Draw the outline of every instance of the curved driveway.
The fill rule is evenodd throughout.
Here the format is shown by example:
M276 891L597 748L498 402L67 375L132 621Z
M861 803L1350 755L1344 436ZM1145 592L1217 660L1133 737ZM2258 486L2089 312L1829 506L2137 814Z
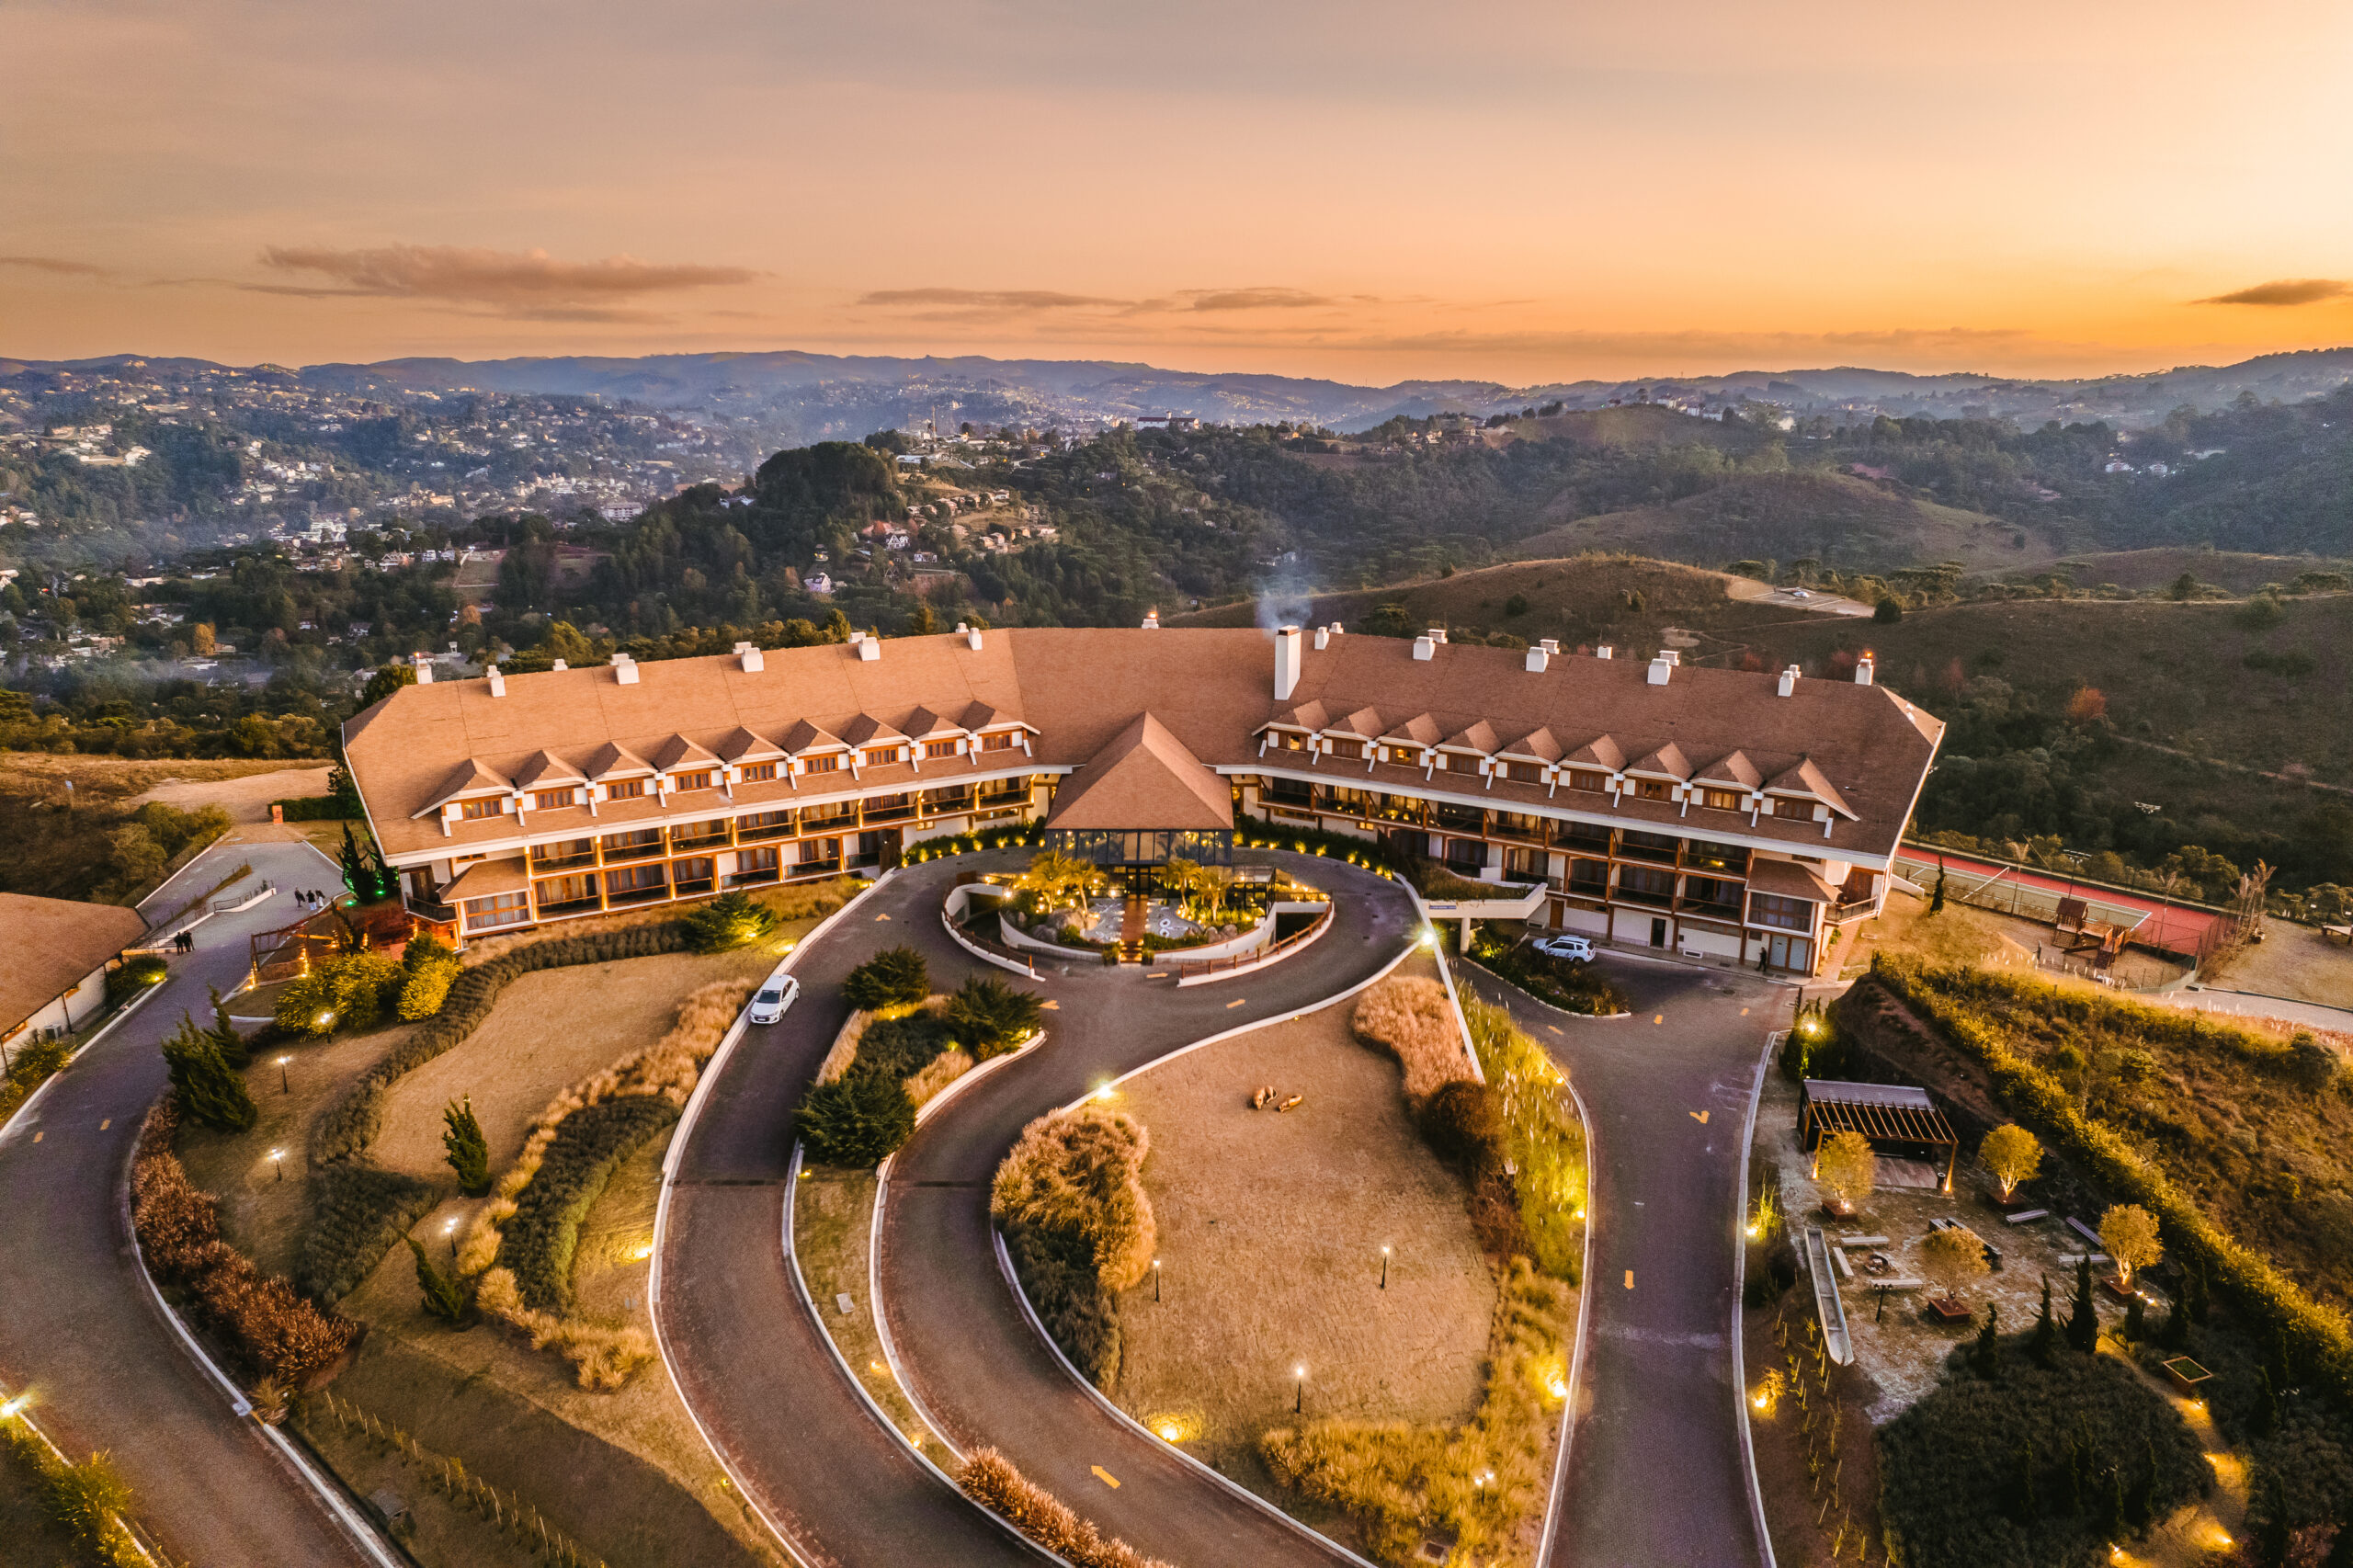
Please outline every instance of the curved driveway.
M1735 1301L1734 1242L1741 1218L1741 1139L1765 1034L1785 1021L1791 991L1742 971L1707 971L1605 956L1608 974L1631 998L1635 1016L1624 1020L1579 1019L1547 1007L1481 970L1465 968L1483 998L1507 1006L1518 1023L1568 1068L1590 1120L1596 1159L1588 1207L1593 1218L1587 1319L1567 1477L1544 1562L1551 1568L1750 1568L1761 1561L1740 1444L1730 1335Z
M133 1492L133 1512L173 1556L201 1567L307 1568L367 1561L254 1423L234 1416L224 1392L195 1366L153 1301L124 1227L120 1195L140 1121L167 1083L157 1043L176 1027L183 1008L204 1013L208 982L228 990L247 970L247 937L295 917L286 897L277 895L248 914L217 916L196 927L196 954L176 959L162 992L114 1028L48 1085L0 1139L0 1259L5 1259L6 1311L0 1311L0 1371L11 1388L30 1387L43 1427L71 1454L107 1449ZM282 887L333 885L335 869L306 844L269 842L222 847L205 855L186 872L191 891L243 858Z
M1307 1009L1378 974L1411 942L1415 918L1410 900L1392 883L1336 861L1311 860L1299 874L1336 895L1336 926L1298 955L1259 972L1183 990L1141 968L1075 968L1046 987L1057 1004L1046 1046L981 1080L926 1121L892 1164L881 1237L879 1298L908 1388L947 1437L960 1448L995 1446L1028 1475L1142 1551L1182 1564L1336 1563L1347 1560L1299 1528L1233 1495L1163 1444L1114 1417L1079 1388L1029 1325L998 1271L987 1207L988 1180L1029 1120L1200 1039ZM924 926L926 953L943 983L977 965L942 934L936 915ZM910 910L936 909L941 879L904 882ZM1116 1490L1096 1476L1097 1466L1119 1480Z
M1343 893L1337 925L1297 958L1257 974L1180 991L1138 969L1076 966L1040 985L1056 1006L1043 1046L978 1081L927 1120L894 1162L881 1240L883 1312L915 1395L957 1446L996 1445L1024 1471L1141 1550L1190 1565L1336 1562L1308 1536L1238 1498L1096 1405L1037 1340L1002 1281L989 1239L985 1184L1025 1121L1146 1062L1202 1037L1294 1012L1367 978L1392 960L1414 928L1411 903L1393 885L1341 864L1314 861L1312 880ZM926 954L938 989L989 970L941 932L938 902L959 870L1015 862L1010 857L962 857L901 871L801 959L803 998L779 1025L751 1030L711 1084L677 1164L664 1234L659 1317L681 1393L750 1494L811 1562L832 1565L1016 1562L1038 1560L914 1458L865 1406L797 1298L779 1241L792 1112L847 1014L838 983L878 948L904 941ZM1113 1491L1090 1473L1096 1464L1120 1479Z

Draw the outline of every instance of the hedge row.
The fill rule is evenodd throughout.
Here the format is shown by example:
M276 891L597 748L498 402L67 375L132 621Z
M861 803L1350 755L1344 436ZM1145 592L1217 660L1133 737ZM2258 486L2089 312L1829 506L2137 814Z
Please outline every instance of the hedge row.
M2266 1331L2262 1338L2278 1337L2300 1367L2311 1369L2342 1396L2353 1397L2353 1337L2343 1316L2321 1305L2266 1259L2214 1223L2191 1197L2113 1129L2081 1111L2069 1089L2039 1067L2010 1051L2001 1038L1960 1004L1970 991L2001 990L2018 1002L2018 983L1988 976L1958 976L1909 958L1875 954L1871 972L1881 984L1938 1027L1948 1040L1985 1065L2005 1105L2023 1119L2038 1123L2118 1201L2139 1204L2157 1217L2168 1249L2195 1260ZM2081 998L2037 986L2031 1005L2050 1015L2080 1024L2122 1023L2158 1039L2221 1044L2254 1060L2268 1056L2257 1036L2144 1006Z
M1121 1365L1122 1342L1115 1299L1104 1286L1095 1265L1091 1241L1073 1231L1017 1222L1006 1227L1006 1245L1017 1277L1050 1337L1091 1381L1108 1393L1116 1383Z
M311 1180L312 1220L303 1242L298 1279L304 1292L330 1305L358 1288L386 1254L435 1203L437 1193L431 1185L398 1172L358 1161L341 1161L315 1172Z
M957 1483L968 1496L1013 1523L1024 1535L1074 1568L1169 1568L1169 1564L1146 1557L1120 1539L1104 1537L1091 1521L1083 1519L1053 1495L1026 1478L995 1449L982 1449L970 1455Z
M512 1272L526 1306L536 1311L568 1315L574 1308L573 1265L579 1224L606 1187L617 1165L677 1120L680 1108L661 1096L630 1095L604 1101L565 1116L548 1147L536 1176L517 1194L515 1213L503 1224L499 1258Z
M282 811L283 821L288 822L353 819L361 818L364 813L357 795L332 795L282 799L271 803Z
M517 977L544 969L684 951L688 939L682 923L666 922L535 943L462 971L449 986L438 1013L420 1025L381 1058L318 1118L311 1132L309 1156L315 1166L357 1156L372 1144L381 1131L384 1096L398 1079L462 1042L489 1015L503 989Z

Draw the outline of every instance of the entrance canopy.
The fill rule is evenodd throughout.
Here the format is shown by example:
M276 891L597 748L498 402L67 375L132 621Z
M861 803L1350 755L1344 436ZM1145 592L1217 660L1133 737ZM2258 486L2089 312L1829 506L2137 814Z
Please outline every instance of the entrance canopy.
M1232 791L1225 780L1201 763L1150 712L1140 714L1083 766L1063 778L1044 824L1048 844L1099 865L1157 865L1174 858L1222 862L1230 859L1233 830Z

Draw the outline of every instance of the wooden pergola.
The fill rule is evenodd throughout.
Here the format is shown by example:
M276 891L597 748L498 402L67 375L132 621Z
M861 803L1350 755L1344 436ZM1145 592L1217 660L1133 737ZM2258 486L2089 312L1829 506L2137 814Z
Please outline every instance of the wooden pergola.
M1926 1090L1909 1086L1807 1079L1802 1083L1800 1143L1810 1152L1817 1151L1823 1138L1835 1131L1850 1131L1866 1137L1876 1150L1910 1156L1922 1155L1944 1165L1944 1186L1949 1191L1957 1162L1958 1138Z

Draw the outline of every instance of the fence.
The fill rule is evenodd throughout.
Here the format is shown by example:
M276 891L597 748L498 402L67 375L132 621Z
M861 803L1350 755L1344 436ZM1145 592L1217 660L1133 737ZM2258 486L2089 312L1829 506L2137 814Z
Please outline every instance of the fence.
M2083 904L2083 917L2126 927L2131 944L2203 961L2228 941L2237 923L2232 914L2180 900L2166 900L2028 867L1973 857L1949 856L1941 867L1937 850L1906 845L1896 858L1926 889L1932 887L1940 869L1945 872L1947 900L2057 926L2063 902Z
M592 1558L563 1532L550 1526L533 1505L468 1472L460 1460L428 1450L400 1428L385 1424L353 1403L323 1390L312 1396L323 1402L345 1437L357 1432L395 1456L415 1471L428 1487L438 1490L457 1505L470 1507L494 1528L510 1535L517 1544L563 1568L608 1568L602 1558Z
M1319 936L1334 917L1336 905L1328 903L1308 926L1263 949L1221 958L1188 960L1179 960L1155 966L1171 970L1179 983L1191 978L1233 971L1270 962Z

